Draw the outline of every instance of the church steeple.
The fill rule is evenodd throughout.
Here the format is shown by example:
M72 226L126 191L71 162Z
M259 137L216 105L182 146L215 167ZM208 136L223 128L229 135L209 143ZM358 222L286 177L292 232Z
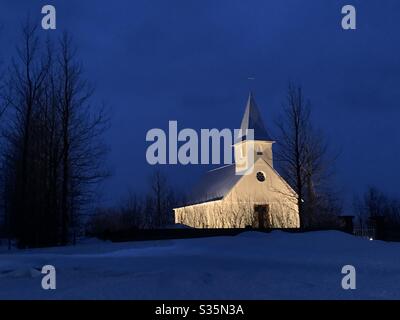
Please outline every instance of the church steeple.
M244 115L241 124L242 134L242 140L246 140L246 137L243 137L246 133L246 129L254 129L254 140L265 141L272 141L265 127L263 122L252 92L250 92L249 95Z
M274 142L271 138L266 129L262 120L261 115L255 102L252 92L250 92L241 125L241 132L237 142L234 146L235 152L235 160L237 168L242 163L250 163L260 158L267 162L273 168L273 157L272 146ZM246 129L254 129L254 140L246 136Z

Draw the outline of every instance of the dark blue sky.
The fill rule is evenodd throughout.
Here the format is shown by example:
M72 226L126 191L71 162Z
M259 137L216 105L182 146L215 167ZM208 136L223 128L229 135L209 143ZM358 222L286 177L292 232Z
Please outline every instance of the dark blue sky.
M12 55L20 25L28 11L33 19L41 20L41 6L52 3L57 9L57 31L42 31L55 38L64 28L71 32L79 49L80 58L84 63L87 77L97 86L96 98L106 102L111 109L112 126L106 137L111 150L109 161L114 175L103 187L103 200L108 203L116 202L125 195L127 190L142 191L153 168L146 163L145 152L148 145L145 140L146 131L156 127L166 128L169 120L177 120L180 128L237 128L240 124L250 84L247 79L250 75L256 78L251 85L268 128L274 133L273 120L280 111L289 79L301 83L313 106L315 124L326 133L334 149L341 151L336 167L336 183L349 209L354 194L362 192L368 185L375 185L399 197L400 128L398 124L400 117L400 1L371 1L280 0L218 1L158 0L66 1L0 0L0 22L3 26L0 44L0 57L6 61ZM173 184L181 188L193 184L206 168L201 166L165 168ZM341 7L347 4L353 4L357 10L357 31L345 31L341 29Z

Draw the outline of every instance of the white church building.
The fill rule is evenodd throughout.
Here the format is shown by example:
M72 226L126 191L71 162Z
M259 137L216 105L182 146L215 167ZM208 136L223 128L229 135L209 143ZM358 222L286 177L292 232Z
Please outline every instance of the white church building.
M181 224L196 228L242 228L250 226L256 228L299 228L299 218L297 204L297 194L274 168L272 147L275 141L271 139L265 127L252 94L250 93L241 125L242 133L247 129L254 129L254 138L250 141L245 137L233 146L236 160L239 154L243 157L244 150L251 150L254 154L254 166L251 174L245 175L237 175L237 163L217 168L206 173L194 190L189 203L182 207L174 209L175 223ZM248 148L248 143L252 143L252 148Z

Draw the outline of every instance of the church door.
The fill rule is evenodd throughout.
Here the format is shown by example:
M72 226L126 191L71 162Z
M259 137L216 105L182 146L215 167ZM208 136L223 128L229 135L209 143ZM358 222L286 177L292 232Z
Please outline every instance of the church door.
M253 227L263 229L272 227L271 226L270 220L269 217L269 205L267 204L265 205L255 205L254 208L254 212Z

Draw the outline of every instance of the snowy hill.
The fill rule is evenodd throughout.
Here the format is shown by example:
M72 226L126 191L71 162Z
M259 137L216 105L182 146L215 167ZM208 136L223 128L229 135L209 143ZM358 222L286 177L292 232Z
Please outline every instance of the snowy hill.
M368 240L333 231L295 234L276 231L269 234L254 232L246 232L234 237L219 237L194 239L120 243L113 243L91 240L74 247L29 250L8 252L4 249L0 249L0 299L208 299L400 299L400 243L388 243ZM57 271L57 290L46 291L41 288L41 267L47 264L54 265ZM343 265L354 265L357 272L357 290L343 290L341 286L342 275L341 270Z

